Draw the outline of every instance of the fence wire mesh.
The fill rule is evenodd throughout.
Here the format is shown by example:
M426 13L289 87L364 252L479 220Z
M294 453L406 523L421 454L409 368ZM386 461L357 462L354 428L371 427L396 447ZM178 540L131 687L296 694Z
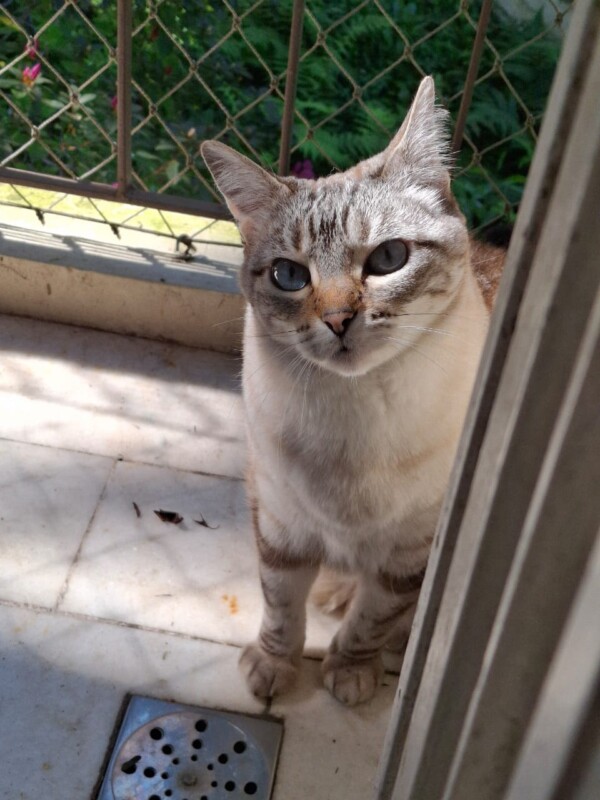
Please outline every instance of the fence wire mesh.
M206 213L206 205L184 217L158 208L150 213L142 206L156 205L151 193L172 198L174 209L180 197L220 203L200 155L199 144L205 138L218 138L269 167L277 169L293 6L291 0L179 0L133 0L131 100L131 188L136 190L137 206L97 199L92 188L84 199L45 190L44 176L57 176L111 186L116 200L119 119L117 91L117 0L38 0L31 4L7 0L0 2L0 105L3 109L4 135L0 143L0 166L39 174L37 188L19 186L13 173L0 191L0 204L28 209L44 222L49 214L99 222L118 236L125 229L143 229L190 244L202 241L236 243L238 237L229 224L193 215ZM435 0L425 4L387 0L307 0L304 10L290 153L292 174L309 178L345 168L383 148L400 123L421 76L434 74L440 100L456 118L463 92L482 2ZM454 189L472 227L483 227L512 218L519 202L572 3L555 0L499 0L493 6L455 172ZM121 200L132 200L126 191L118 193Z

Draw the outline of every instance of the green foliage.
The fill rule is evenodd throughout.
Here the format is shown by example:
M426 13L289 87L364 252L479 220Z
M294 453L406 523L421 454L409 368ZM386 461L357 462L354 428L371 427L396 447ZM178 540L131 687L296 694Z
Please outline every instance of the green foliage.
M155 192L165 186L179 194L207 198L208 192L193 170L207 176L199 154L199 142L215 136L272 167L277 163L292 0L265 0L254 9L250 0L231 1L237 20L220 0L184 0L157 2L134 0L133 78L140 88L133 91L133 164L138 183ZM383 148L403 118L420 78L414 63L435 77L440 97L456 115L475 33L456 0L433 0L423 3L384 0L385 17L373 2L361 8L351 0L308 0L299 70L292 161L310 158L318 175L345 168ZM0 141L0 158L5 158L31 139L31 122L39 131L34 142L9 163L13 166L53 174L71 173L110 183L115 180L115 159L111 141L116 139L116 65L107 47L116 48L116 0L83 0L63 6L62 0L11 1L4 4L19 24L0 14L0 102L10 101L4 108L4 135ZM496 3L488 34L501 59L486 48L479 74L488 77L476 86L465 133L481 155L479 162L467 144L458 158L455 190L472 226L513 213L519 201L560 46L560 37L540 12L526 21L514 20ZM37 49L55 72L34 52L26 55L27 40L19 26L32 36L60 9L55 21L38 36ZM24 81L23 69L41 62L41 74L32 82ZM472 20L478 17L480 2L466 4ZM99 30L99 38L81 17L81 13ZM280 93L272 92L274 75Z

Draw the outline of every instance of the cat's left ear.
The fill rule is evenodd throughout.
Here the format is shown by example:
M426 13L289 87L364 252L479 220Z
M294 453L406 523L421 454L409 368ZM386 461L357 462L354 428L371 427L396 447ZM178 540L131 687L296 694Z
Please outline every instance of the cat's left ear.
M421 81L406 118L386 149L377 156L363 163L365 167L371 166L381 177L392 179L396 176L427 185L435 185L445 189L449 189L449 145L447 129L448 112L435 104L435 86L432 76L427 76Z
M272 215L273 207L289 189L273 175L223 143L211 140L203 142L201 146L201 153L212 175L243 235L247 236L252 230L268 223Z

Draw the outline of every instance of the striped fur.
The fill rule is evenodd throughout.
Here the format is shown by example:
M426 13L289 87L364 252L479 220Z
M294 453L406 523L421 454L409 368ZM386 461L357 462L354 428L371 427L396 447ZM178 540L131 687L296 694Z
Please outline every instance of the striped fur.
M220 143L204 142L203 154L242 231L246 247L241 286L249 302L246 319L243 381L251 464L250 491L264 597L264 615L258 642L245 650L241 662L252 692L268 697L286 690L292 684L304 643L305 601L321 564L352 578L351 603L323 665L324 683L339 700L350 705L370 698L381 675L381 649L391 640L406 640L488 323L488 313L470 264L470 243L463 218L451 195L446 158L445 113L435 107L433 81L425 78L401 129L385 151L347 172L315 181L275 177ZM368 255L382 242L402 238L410 253L405 267L386 276L366 275L363 268ZM270 280L270 267L276 258L289 258L308 267L311 282L298 292L283 292ZM339 337L326 322L353 315L345 333Z

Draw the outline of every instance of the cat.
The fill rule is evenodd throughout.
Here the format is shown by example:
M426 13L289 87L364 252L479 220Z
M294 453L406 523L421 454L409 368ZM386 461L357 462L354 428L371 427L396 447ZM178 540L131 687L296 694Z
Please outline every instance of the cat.
M273 175L220 142L204 141L201 152L239 227L245 247L240 286L248 302L244 334L243 384L250 458L248 489L259 559L264 611L258 641L244 649L240 662L250 689L257 697L268 698L288 691L296 677L305 638L307 596L321 566L352 577L352 595L345 617L322 664L324 684L340 702L351 705L371 699L382 677L382 650L389 642L407 639L488 324L489 312L501 266L502 254L472 243L450 187L445 111L436 105L433 79L423 78L403 125L384 151L346 171L313 181ZM470 260L472 249L480 266L480 285Z

